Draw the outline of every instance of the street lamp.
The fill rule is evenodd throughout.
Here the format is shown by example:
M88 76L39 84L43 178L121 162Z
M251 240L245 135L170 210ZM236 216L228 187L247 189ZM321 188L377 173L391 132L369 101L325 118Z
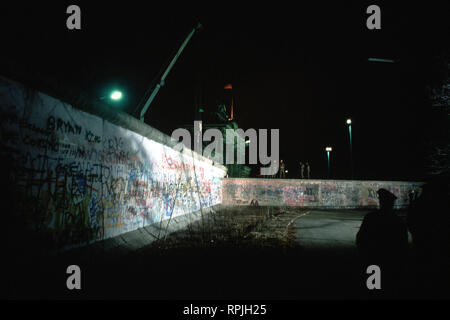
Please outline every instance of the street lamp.
M122 93L123 92L119 91L115 90L117 91L113 91L110 96L111 99L116 101L121 99L122 97Z
M368 58L368 61L373 62L391 63L394 63L394 60L390 59L386 59L374 58Z
M109 96L109 98L110 99L114 101L118 101L121 100L123 96L122 92L118 90L114 90L114 92L113 90ZM99 98L101 99L99 100L105 100L108 96L103 96Z
M351 174L351 178L353 181L354 177L353 160L352 149L352 140L351 123L352 123L351 119L347 119L346 123L347 123L349 131L349 135L350 149L350 158Z
M330 179L330 152L332 151L332 147L326 147L327 156L328 162L328 176Z

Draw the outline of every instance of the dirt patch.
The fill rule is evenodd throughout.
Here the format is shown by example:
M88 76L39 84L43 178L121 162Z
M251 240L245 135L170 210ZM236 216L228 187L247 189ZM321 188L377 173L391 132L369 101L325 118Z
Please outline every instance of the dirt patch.
M143 252L149 253L151 251L155 253L159 250L189 249L224 248L244 249L259 248L274 248L281 249L299 247L290 228L290 222L299 217L305 210L271 207L247 207L235 208L224 208L216 212L211 213L201 221L191 224L184 230L175 232L137 251L140 255Z

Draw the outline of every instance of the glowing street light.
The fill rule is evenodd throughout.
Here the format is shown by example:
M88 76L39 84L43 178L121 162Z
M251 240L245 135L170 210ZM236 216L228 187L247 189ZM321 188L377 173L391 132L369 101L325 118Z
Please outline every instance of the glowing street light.
M122 97L122 92L115 90L117 91L113 91L110 96L111 99L116 101L121 99Z
M390 59L386 59L374 58L368 58L368 61L373 62L391 63L394 63L394 60Z
M108 99L114 101L118 101L122 99L123 97L123 96L122 92L118 90L114 90L108 95L110 96L102 96L98 99L103 100L104 100Z
M351 174L351 178L353 181L354 177L353 161L352 148L352 140L351 123L352 123L351 119L347 119L346 123L347 123L349 129L350 153L350 158Z
M325 149L327 153L328 165L328 176L330 179L330 152L332 151L332 147L326 147Z

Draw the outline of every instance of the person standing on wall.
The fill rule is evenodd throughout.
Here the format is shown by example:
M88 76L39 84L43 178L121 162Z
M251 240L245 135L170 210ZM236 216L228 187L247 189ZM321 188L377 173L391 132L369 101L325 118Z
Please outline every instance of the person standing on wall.
M285 178L285 164L283 160L280 160L280 178L283 179Z
M306 162L306 167L307 179L310 179L310 166L308 162Z
M303 179L304 179L304 170L305 166L302 161L301 163L300 161L300 178Z

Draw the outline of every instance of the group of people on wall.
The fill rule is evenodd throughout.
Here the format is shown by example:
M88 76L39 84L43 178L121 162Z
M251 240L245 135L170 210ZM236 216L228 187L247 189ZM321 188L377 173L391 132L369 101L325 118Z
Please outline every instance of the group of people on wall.
M300 179L310 179L311 177L311 169L309 163L310 162L300 162L300 167L299 165L300 171L300 176L299 174ZM279 167L278 172L269 177L272 178L276 178L285 179L288 172L286 165L286 164L282 158L279 162L278 169ZM277 160L274 160L274 164L276 164Z

